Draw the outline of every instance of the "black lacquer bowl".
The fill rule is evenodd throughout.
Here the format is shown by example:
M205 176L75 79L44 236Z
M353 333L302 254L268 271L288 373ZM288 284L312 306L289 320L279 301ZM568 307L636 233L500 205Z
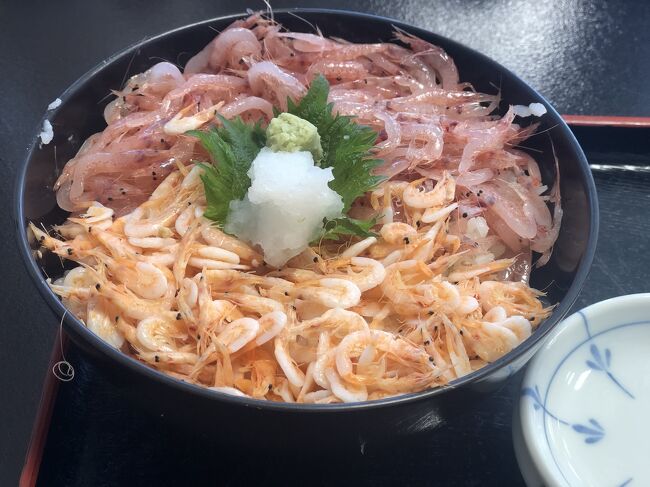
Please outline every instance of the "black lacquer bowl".
M568 311L583 285L593 258L597 239L598 210L595 186L585 157L574 136L558 114L543 98L519 78L492 60L462 45L431 33L396 21L369 15L342 11L302 9L275 13L275 18L290 30L307 32L312 29L306 21L318 26L324 34L359 42L390 41L395 26L444 48L457 63L462 80L471 82L477 90L492 93L499 87L505 104L543 103L549 112L542 118L541 133L525 142L540 164L545 183L550 185L554 177L553 146L560 162L561 189L565 214L561 232L549 264L533 272L531 285L547 291L550 301L558 304L549 318L520 346L497 361L444 387L433 390L372 402L332 405L306 405L275 403L228 396L182 382L158 372L110 347L70 314L64 316L65 331L90 359L110 372L121 393L148 409L149 413L171 417L190 427L213 432L226 441L239 441L252 445L335 441L339 444L373 438L389 438L434 428L455 412L475 403L480 396L496 389L531 358L543 338ZM28 270L44 298L60 318L66 309L46 285L45 276L61 275L61 263L55 258L36 259L25 228L28 221L49 226L62 222L67 215L57 207L52 187L64 162L73 157L85 139L105 126L102 114L110 90L120 88L128 75L144 71L161 58L183 65L191 55L203 48L215 35L240 15L215 19L180 28L141 42L108 59L83 76L61 95L62 105L46 115L54 127L54 142L41 147L35 136L17 183L16 220L19 243Z

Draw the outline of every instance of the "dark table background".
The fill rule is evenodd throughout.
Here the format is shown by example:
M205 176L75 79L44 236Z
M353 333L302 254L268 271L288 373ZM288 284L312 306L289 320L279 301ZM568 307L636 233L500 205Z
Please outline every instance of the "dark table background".
M15 245L12 200L15 175L46 106L80 75L110 54L146 37L188 23L262 6L261 2L155 0L83 0L28 2L0 0L0 162L6 173L0 178L2 271L0 282L0 486L17 484L58 324L25 274ZM111 401L119 405L119 389L84 384L84 377L103 378L71 350L69 359L79 367L79 379L65 385L59 393L67 402L58 401L52 431L60 443L48 444L42 473L59 474L59 485L88 485L97 473L72 467L100 466L108 484L128 479L147 485L155 474L182 475L189 480L191 471L234 484L248 481L314 484L332 484L339 480L354 481L343 472L350 467L370 485L395 477L395 470L403 471L403 485L435 484L488 485L520 484L509 438L514 383L447 428L443 442L421 441L424 450L409 453L409 444L394 445L396 464L390 464L391 452L368 450L345 460L327 458L309 470L302 466L293 477L290 466L274 472L270 460L247 458L237 467L238 452L196 449L197 439L165 435L164 425L155 418L141 417L137 411L113 418L105 416L101 425L92 415L93 407ZM300 2L273 1L275 9L293 6L347 8L393 17L453 38L489 55L518 74L550 100L561 113L650 116L650 28L650 2L622 1L459 0L325 1L304 0ZM605 172L596 175L604 209L602 228L614 237L601 242L592 273L578 306L616 295L649 290L641 278L628 278L639 265L648 267L644 228L638 220L648 208L648 176L615 172L613 176ZM634 198L641 215L621 210L618 200L621 191ZM125 466L108 446L113 441L131 450ZM225 476L220 476L215 455L226 455L232 461ZM643 137L636 137L634 150L641 159L649 153ZM596 143L590 156L606 164L612 162ZM151 434L163 440L157 448L139 448ZM64 435L81 431L71 444ZM628 162L628 156L618 156L618 163Z

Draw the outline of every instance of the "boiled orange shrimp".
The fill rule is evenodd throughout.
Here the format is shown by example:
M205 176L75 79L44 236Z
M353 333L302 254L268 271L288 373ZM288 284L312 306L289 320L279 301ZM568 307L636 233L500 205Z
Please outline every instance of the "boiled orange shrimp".
M531 321L539 321L547 317L551 313L551 308L543 306L539 298L545 294L541 292L533 289L522 283L510 282L486 281L481 283L479 290L479 297L483 308L486 312L495 307L499 306L506 310L507 316L518 315L526 317Z
M376 260L364 257L352 257L350 258L334 259L325 263L325 272L328 276L335 277L340 277L356 284L359 289L362 293L371 289L381 284L385 278L386 272L384 266ZM341 273L337 271L347 270L347 272Z
M303 283L295 287L294 293L297 298L308 301L313 301L328 308L348 308L358 304L361 296L361 291L358 285L350 280L341 278L326 277L319 280L314 283L309 282Z
M484 317L482 321L471 323L467 326L468 333L466 337L472 350L485 362L492 362L513 349L530 336L532 329L530 321L519 315L507 317L505 309L501 307L494 307Z
M112 315L110 314L106 304L103 300L92 299L88 301L85 322L87 327L106 342L115 348L120 349L124 342L124 338L118 329Z
M402 198L405 204L413 208L426 209L439 208L452 202L455 195L455 182L446 171L441 180L437 182L435 187L429 191L421 190L421 184L429 179L423 178L410 183L404 190Z
M335 355L336 369L342 379L353 384L378 385L388 392L395 393L412 389L415 382L424 382L435 378L435 372L433 362L426 352L400 338L396 338L390 333L379 330L371 330L351 333L345 337L337 347ZM387 359L397 363L411 373L406 372L399 378L374 377L370 374L362 375L354 372L352 357L357 357L359 362L367 368L369 363L373 362L377 355L382 355Z

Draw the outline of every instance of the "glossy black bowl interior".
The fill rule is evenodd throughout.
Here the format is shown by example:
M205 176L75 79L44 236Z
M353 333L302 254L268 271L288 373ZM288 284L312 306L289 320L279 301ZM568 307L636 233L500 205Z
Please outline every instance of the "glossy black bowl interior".
M543 103L549 112L542 118L540 133L524 143L540 164L544 181L550 185L554 177L553 147L560 162L561 189L565 214L561 232L549 265L533 272L531 285L547 291L550 302L559 303L553 313L525 343L499 360L442 388L374 402L323 406L282 404L226 396L167 377L108 346L69 313L64 317L65 330L88 355L111 370L123 393L140 399L151 411L174 416L187 423L216 424L219 432L236 432L239 439L258 438L258 431L298 440L320 434L320 438L372 436L381 423L380 436L395 433L408 433L433 427L481 394L495 389L529 360L545 335L568 311L584 282L595 251L598 221L598 212L595 188L586 159L570 130L551 106L537 93L516 76L490 59L460 44L428 32L392 20L356 13L326 10L293 10L294 15L287 12L275 12L275 18L290 30L312 32L311 24L318 26L325 35L340 37L356 42L390 41L394 25L442 47L452 56L458 66L462 81L470 81L477 90L492 93L500 89L505 104ZM187 26L141 42L108 59L82 77L61 96L62 106L47 115L54 128L54 142L41 147L35 137L17 185L16 217L19 242L29 271L43 296L58 316L64 315L64 307L46 285L43 275L56 276L62 273L60 259L51 256L37 261L25 229L28 221L49 226L63 222L67 214L57 208L52 187L64 163L73 156L88 136L103 129L105 125L102 115L110 90L120 88L129 76L144 71L162 58L182 65L236 17L225 17Z

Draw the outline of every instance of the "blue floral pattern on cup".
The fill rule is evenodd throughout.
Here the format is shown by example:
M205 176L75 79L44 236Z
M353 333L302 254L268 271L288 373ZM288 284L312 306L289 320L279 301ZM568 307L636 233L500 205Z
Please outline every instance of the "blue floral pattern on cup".
M584 443L591 444L598 443L605 435L605 431L598 421L592 418L588 419L588 425L577 423L572 424L569 422L558 417L547 409L544 405L542 401L538 386L537 385L533 388L527 387L522 390L522 396L528 396L532 398L533 402L533 406L536 410L540 408L544 410L544 413L560 423L564 425L569 426L577 433L585 435Z
M586 436L584 441L588 444L592 444L598 442L604 437L605 433L602 427L594 418L589 419L590 426L579 424L573 424L572 426L573 430L577 432Z
M604 358L596 344L592 344L590 347L591 358L586 361L587 366L596 371L604 372L606 375L618 388L632 399L635 399L634 395L625 388L616 378L611 371L611 359L612 355L610 349L606 348L604 351Z

